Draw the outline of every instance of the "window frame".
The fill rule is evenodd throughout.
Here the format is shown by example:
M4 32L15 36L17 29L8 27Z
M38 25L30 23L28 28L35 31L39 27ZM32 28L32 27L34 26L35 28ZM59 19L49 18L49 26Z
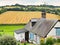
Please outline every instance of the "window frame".
M56 36L60 36L60 35L57 34L57 29L60 29L60 27L55 27L56 31Z

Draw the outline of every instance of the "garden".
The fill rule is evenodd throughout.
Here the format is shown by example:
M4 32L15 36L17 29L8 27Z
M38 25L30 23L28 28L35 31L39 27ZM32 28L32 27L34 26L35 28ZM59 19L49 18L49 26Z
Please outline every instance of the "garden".
M6 35L3 36L2 37L0 37L0 45L36 45L36 44L33 44L33 43L27 43L27 42L20 43L20 42L15 40L15 38L13 36L6 36ZM49 37L45 39L41 38L40 43L39 45L60 45L60 38L52 38L52 37ZM38 44L37 45L38 45Z

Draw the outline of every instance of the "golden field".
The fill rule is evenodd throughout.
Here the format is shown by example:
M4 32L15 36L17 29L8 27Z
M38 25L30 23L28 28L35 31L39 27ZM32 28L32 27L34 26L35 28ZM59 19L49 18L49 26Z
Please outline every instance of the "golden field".
M31 12L19 11L8 11L2 14L0 14L0 24L24 24L28 23L29 20L33 18L41 18L41 12ZM60 20L60 16L53 14L48 14L47 12L46 18L49 19L56 19Z

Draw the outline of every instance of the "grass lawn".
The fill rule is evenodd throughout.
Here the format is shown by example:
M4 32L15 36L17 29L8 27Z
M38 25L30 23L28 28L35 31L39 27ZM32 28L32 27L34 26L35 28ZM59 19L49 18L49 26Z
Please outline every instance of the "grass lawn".
M53 45L60 45L60 43L56 43Z
M36 44L26 43L26 45L34 45ZM18 43L17 45L19 44L20 45L24 45L24 43Z
M12 35L13 36L15 30L16 30L20 29L24 27L24 25L0 25L0 35Z

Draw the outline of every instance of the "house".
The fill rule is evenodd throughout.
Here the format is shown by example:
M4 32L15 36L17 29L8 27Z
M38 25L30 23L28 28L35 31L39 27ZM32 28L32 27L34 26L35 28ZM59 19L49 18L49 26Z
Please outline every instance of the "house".
M57 23L54 27L53 29L52 27L52 29L47 36L48 37L60 38L60 21L59 19Z
M36 44L39 44L40 42L40 37L44 37L43 38L47 37L48 33L50 32L57 22L57 20L54 20L46 19L46 12L44 11L42 11L42 18L36 19L38 18L34 18L29 21L25 26L23 29L21 29L15 30L14 35L17 41L27 40L25 41L30 42L32 42Z
M39 45L40 41L40 37L37 35L31 32L24 28L23 29L15 30L14 34L17 41L20 41L25 40L29 42L33 42L34 44L38 43ZM29 24L28 27L29 25L31 30L32 27L31 26L34 26L34 22L33 25L31 25L31 20L30 23L27 24ZM34 20L34 21L38 21L36 20L38 19Z

